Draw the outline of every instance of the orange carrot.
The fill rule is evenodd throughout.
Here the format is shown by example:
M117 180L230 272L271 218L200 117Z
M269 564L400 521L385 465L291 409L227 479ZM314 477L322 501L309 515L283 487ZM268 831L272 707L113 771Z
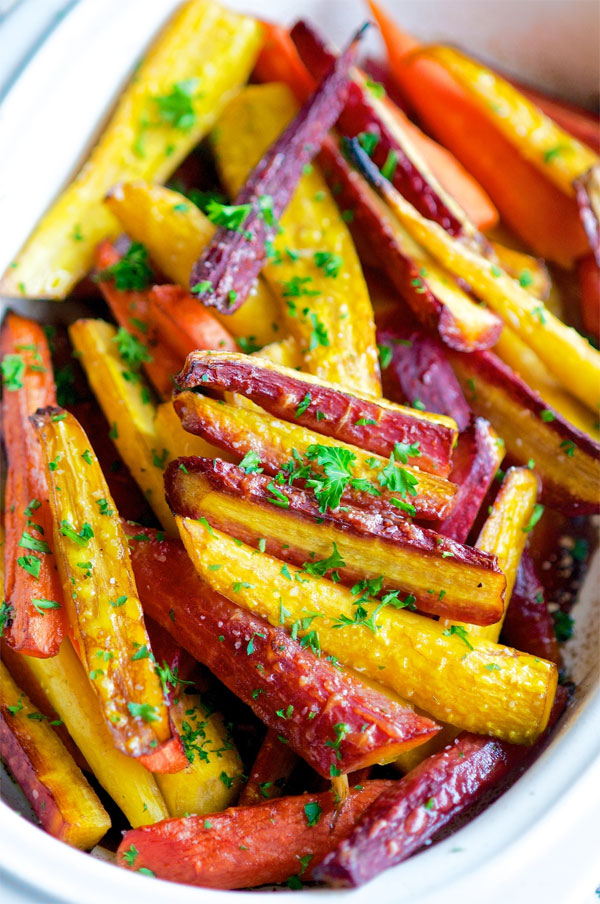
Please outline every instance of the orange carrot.
M578 261L578 275L581 293L581 313L584 330L596 338L600 337L600 270L592 253Z
M151 870L157 877L204 887L227 889L252 887L283 882L293 876L297 877L295 887L301 887L301 877L310 878L312 870L352 831L358 819L375 799L398 783L380 780L367 782L362 789L352 788L345 802L337 804L333 792L285 797L248 807L236 807L210 815L167 820L126 832L118 851L118 864L133 870Z
M49 348L41 325L9 312L0 331L0 358L2 362L3 391L2 425L8 460L8 473L5 500L5 599L8 610L5 631L9 645L20 652L32 656L47 658L58 653L64 630L62 603L62 589L55 562L52 545L52 521L48 501L48 490L41 449L28 419L37 408L57 404Z
M142 345L148 350L148 360L144 362L145 369L157 392L165 399L170 398L172 383L171 377L181 369L182 361L181 356L167 344L159 340L158 333L150 317L147 288L137 291L127 291L118 289L112 280L100 279L99 285L116 321ZM95 262L98 270L102 271L117 264L122 257L107 239L96 248Z
M271 800L282 795L282 789L299 759L294 751L286 744L279 740L278 734L274 729L269 729L260 747L248 781L241 793L239 801L239 806L249 806L260 803L266 799Z
M393 116L443 187L458 202L472 222L480 229L491 229L498 221L498 212L484 191L451 153L426 135L404 115L392 101L386 98L386 107L389 114ZM300 101L305 101L316 86L316 81L305 66L287 29L264 22L267 37L255 68L255 74L260 81L284 81L290 86Z
M287 29L279 25L263 22L262 24L265 34L265 41L256 63L254 73L260 82L279 81L287 83L294 91L299 101L303 103L316 87L316 82L307 70L299 55Z
M575 202L567 197L518 152L488 118L444 70L441 66L432 60L411 56L412 52L421 46L414 38L401 30L373 0L368 1L386 44L391 69L400 88L429 130L451 151L486 190L509 226L540 255L564 266L571 266L576 258L586 253L587 242Z
M170 346L183 361L190 352L196 349L210 349L226 351L237 351L237 346L232 336L208 310L194 297L178 285L156 285L148 293L149 317L156 328L160 340Z

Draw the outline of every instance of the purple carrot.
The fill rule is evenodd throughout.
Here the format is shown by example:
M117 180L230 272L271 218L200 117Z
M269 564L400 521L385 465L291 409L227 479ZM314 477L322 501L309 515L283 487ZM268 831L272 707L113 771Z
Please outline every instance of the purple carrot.
M317 154L328 131L337 119L346 99L350 71L356 60L358 43L366 26L363 26L323 79L319 87L278 139L271 146L253 170L234 202L238 214L235 230L221 226L194 266L190 280L191 291L200 296L205 305L215 307L224 314L232 313L244 302L267 258L268 244L277 233L277 222L287 206L305 167Z
M439 753L429 757L394 786L378 797L365 812L351 835L314 870L313 877L334 886L357 887L369 881L384 870L405 860L419 849L453 818L464 812L487 791L494 792L509 775L513 777L543 749L549 733L568 703L569 690L559 686L546 731L532 748L513 744L466 732L462 733L454 742Z

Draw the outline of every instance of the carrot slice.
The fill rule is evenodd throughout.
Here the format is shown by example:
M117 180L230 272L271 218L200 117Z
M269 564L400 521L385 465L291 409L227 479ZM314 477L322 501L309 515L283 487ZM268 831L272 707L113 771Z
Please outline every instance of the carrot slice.
M537 576L535 564L529 553L525 550L520 562L515 584L507 610L502 629L502 640L519 649L552 661L560 668L562 664L562 660L554 629L553 622L545 601L543 587Z
M421 46L418 41L400 29L377 3L370 0L369 4L386 44L391 69L398 84L426 126L460 161L485 189L509 226L540 255L564 266L571 266L575 258L585 254L587 245L574 200L567 197L530 163L521 154L497 129L459 85L434 61L411 55Z
M569 695L565 688L559 688L549 721L549 727L532 749L487 739L475 734L463 733L455 743L429 758L376 799L364 814L350 836L342 842L335 852L327 856L314 873L314 877L336 886L361 886L383 870L403 861L429 841L443 826L488 792L497 793L501 780L511 774L514 780L520 774L517 770L532 761L542 750L548 737L567 704Z
M406 136L440 185L462 208L475 226L480 229L490 229L498 222L498 212L483 190L450 152L420 131L387 96L376 103L385 123L384 132L390 127ZM315 68L314 47L315 33L310 34L312 51L308 67L302 62L294 41L300 45L301 36L306 38L308 26L298 22L291 34L280 26L265 23L267 38L255 70L258 81L284 81L292 88L299 100L304 101L315 87L315 78L326 70L325 63L333 61L333 56L321 43L319 51L320 68ZM366 99L364 89L369 85L359 73L350 89L354 101L359 100L361 93ZM355 104L348 101L340 122L352 122ZM458 211L447 211L455 225ZM405 162L410 166L411 161L406 158Z
M157 391L163 398L169 399L172 387L172 377L181 367L181 356L159 338L158 331L152 322L147 289L132 291L118 289L114 281L102 279L99 285L116 321L130 334L145 353L143 363L144 368ZM115 265L121 260L121 256L108 239L97 247L95 258L97 268L102 272Z
M357 819L380 794L394 786L391 781L371 781L360 789L352 789L346 801L340 805L332 791L282 798L253 806L231 808L208 818L192 816L179 820L167 820L150 827L147 831L138 829L127 831L119 848L118 861L121 866L135 870L149 870L160 878L211 888L232 889L284 882L293 876L297 881L289 887L301 887L301 878L311 878L311 870L350 832Z
M5 596L8 615L5 628L6 639L11 647L30 656L49 657L57 655L64 632L64 617L62 607L62 589L53 554L52 520L48 502L48 487L44 469L42 451L28 418L40 407L56 404L55 388L48 344L40 324L9 312L0 331L0 353L3 381L2 425L8 461L8 473L5 500L6 541L4 550L5 572Z
M149 316L156 328L161 339L173 349L181 359L195 349L215 349L227 351L237 351L236 342L226 328L192 296L181 287L174 285L154 285L148 294Z
M223 313L236 310L245 300L268 255L269 246L277 232L277 222L287 206L305 167L317 153L328 130L336 120L345 100L350 69L355 60L362 31L357 34L321 83L318 89L276 141L272 144L252 172L234 202L235 220L221 226L192 269L190 285L206 305L215 307Z
M268 729L251 771L249 780L243 790L239 800L239 805L249 806L282 796L282 789L285 784L298 760L296 754L278 738L277 732L272 729Z
M418 56L439 62L469 97L515 148L565 194L570 197L574 196L573 182L599 162L591 150L561 128L507 81L469 57L453 48L437 45L418 51Z

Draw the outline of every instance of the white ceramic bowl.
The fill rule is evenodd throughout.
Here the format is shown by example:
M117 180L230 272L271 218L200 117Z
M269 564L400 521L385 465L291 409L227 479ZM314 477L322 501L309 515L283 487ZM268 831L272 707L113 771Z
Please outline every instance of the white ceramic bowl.
M600 881L600 722L599 613L600 559L597 555L574 613L575 633L566 650L572 676L578 685L575 701L546 752L516 785L474 821L448 839L386 873L362 889L348 893L315 889L281 894L299 894L315 902L347 899L356 904L377 900L381 904L464 904L480 900L487 903L591 904ZM36 43L45 38L10 88L0 109L1 167L0 174L0 270L4 269L57 191L76 170L103 118L142 50L175 6L177 0L82 0L75 4L60 0L22 0L0 29L0 87ZM422 38L452 40L500 64L505 70L566 97L588 103L599 90L597 4L590 0L388 0L384 4ZM50 837L14 811L26 809L12 785L5 780L0 808L0 885L2 902L101 904L135 901L143 896L145 904L214 902L232 904L240 901L240 893L211 891L176 885L130 873L72 849ZM229 6L288 23L301 16L312 18L331 39L341 43L366 16L360 0L224 0ZM34 317L71 318L72 305L18 303ZM273 892L252 892L254 901L271 901ZM56 26L54 15L68 6L69 11Z

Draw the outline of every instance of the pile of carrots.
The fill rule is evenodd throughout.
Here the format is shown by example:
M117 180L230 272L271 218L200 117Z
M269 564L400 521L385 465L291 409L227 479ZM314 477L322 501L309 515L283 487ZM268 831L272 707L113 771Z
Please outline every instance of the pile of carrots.
M509 81L451 47L422 45L368 0L388 52L386 63L358 62L362 29L339 55L305 21L287 28L229 12L212 0L188 0L157 39L83 169L36 228L1 281L6 295L62 299L74 291L106 304L108 318L78 318L63 332L9 310L1 326L2 434L7 466L3 524L4 601L0 610L0 751L46 831L81 850L113 846L119 867L175 882L224 889L317 882L355 888L411 856L479 802L499 795L543 749L570 700L559 644L572 636L571 607L590 552L590 516L600 511L600 286L599 133L594 115ZM196 146L207 136L216 173L196 185L178 181L199 170ZM117 845L98 788L110 796L122 813ZM569 570L555 548L567 536Z

